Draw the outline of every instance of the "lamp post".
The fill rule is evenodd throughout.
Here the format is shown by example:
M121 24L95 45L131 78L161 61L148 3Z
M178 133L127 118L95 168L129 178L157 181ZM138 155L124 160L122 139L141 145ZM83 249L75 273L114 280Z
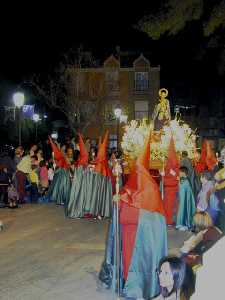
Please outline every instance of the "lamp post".
M18 135L19 142L19 146L21 146L21 109L24 103L24 94L20 92L18 92L13 95L13 101L15 105L16 108L18 108L18 121L19 137Z
M35 123L35 140L37 143L37 132L38 122L41 120L39 114L34 114L33 116L33 120Z
M114 110L114 112L117 122L117 152L119 149L119 128L120 118L122 113L122 109L120 107L116 107Z

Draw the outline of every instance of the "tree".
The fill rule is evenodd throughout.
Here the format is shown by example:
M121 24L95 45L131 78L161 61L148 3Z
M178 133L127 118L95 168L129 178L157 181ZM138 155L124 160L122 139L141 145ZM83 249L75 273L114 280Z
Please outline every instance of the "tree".
M225 1L223 0L181 0L167 0L159 10L158 13L145 16L139 22L137 28L146 33L154 40L158 40L162 38L176 36L183 31L188 28L193 31L193 27L200 31L202 36L199 36L199 43L203 44L199 47L197 56L202 59L208 55L212 55L213 58L217 57L217 64L219 73L222 74L225 72L225 49L224 45L225 13Z
M83 102L82 95L80 90L81 86L80 67L93 67L97 65L97 62L90 51L83 51L82 46L76 50L71 49L70 52L65 55L60 65L53 74L44 80L39 76L35 76L28 82L36 89L37 93L45 99L50 109L57 109L65 115L68 121L69 127L73 130L82 129L83 133L88 126L95 120L97 113L101 111L102 106L102 102L105 96L105 90L104 79L101 74L94 72L88 72L88 84L85 88L85 91L88 96L88 100Z
M224 28L225 24L225 0L221 1L212 7L212 2L219 2L217 1L207 1L209 5L208 6L204 5L204 0L167 0L164 4L160 9L157 15L152 15L146 16L139 22L138 26L141 30L145 32L152 38L158 40L163 34L171 35L175 35L183 29L184 29L188 22L200 20L202 23L202 29L205 36L210 36L220 27Z

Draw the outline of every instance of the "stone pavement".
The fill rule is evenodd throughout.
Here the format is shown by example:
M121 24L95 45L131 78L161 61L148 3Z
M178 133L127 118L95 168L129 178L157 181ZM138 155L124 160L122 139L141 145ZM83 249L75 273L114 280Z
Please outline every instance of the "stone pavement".
M104 257L105 242L108 226L108 221L102 221L82 219L74 220L65 218L63 208L53 204L45 205L26 205L21 208L13 210L5 209L0 209L0 219L5 225L5 229L0 232L0 300L69 300L90 299L97 300L116 299L115 295L108 291L99 291L96 284L98 272ZM168 230L170 252L176 252L190 233L178 232L173 229Z

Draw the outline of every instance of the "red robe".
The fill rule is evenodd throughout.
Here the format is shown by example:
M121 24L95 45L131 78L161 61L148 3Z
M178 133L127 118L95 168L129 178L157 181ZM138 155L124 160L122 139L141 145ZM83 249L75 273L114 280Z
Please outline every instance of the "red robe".
M165 211L166 221L168 225L172 225L174 223L173 218L173 217L175 210L175 204L176 194L178 190L179 180L178 182L179 170L179 162L177 158L174 142L172 137L171 139L168 151L168 158L166 164L165 170L164 185L164 205ZM172 174L171 173L171 169L174 173L174 175Z

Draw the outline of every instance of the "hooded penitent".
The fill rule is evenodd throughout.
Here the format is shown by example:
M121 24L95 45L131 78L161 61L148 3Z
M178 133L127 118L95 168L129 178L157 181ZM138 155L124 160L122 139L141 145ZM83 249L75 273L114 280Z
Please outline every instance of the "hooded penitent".
M111 217L112 211L112 184L110 179L111 175L111 172L108 165L107 154L108 132L107 132L104 139L103 143L99 146L98 154L96 159L94 172L88 168L76 168L75 171L69 200L66 209L66 216L73 218L82 217L86 214L90 214L93 216Z
M210 142L208 140L204 140L203 145L202 143L201 155L200 160L195 167L196 171L199 173L204 172L202 171L209 169L207 170L212 171L216 165L217 164L217 160L214 152L212 149Z
M107 153L107 149L109 134L109 132L107 131L104 138L103 143L99 145L97 157L95 163L95 172L102 174L104 176L106 176L111 177L112 175L111 171L108 164Z
M79 145L80 153L79 158L77 162L77 166L79 167L80 166L86 167L88 163L88 153L85 146L83 139L80 133L78 133L79 137Z
M57 146L52 140L49 136L49 140L52 148L52 152L54 153L54 159L57 166L58 167L67 169L68 167L69 169L69 165L60 149Z
M164 215L164 211L163 204L160 192L157 184L150 174L149 172L150 152L150 134L145 144L144 149L142 153L138 158L130 174L127 182L120 192L121 197L121 201L125 202L130 206L147 210L151 212L158 212Z
M99 149L102 143L102 137L100 135L98 145L98 149Z
M70 165L65 158L63 154L57 146L52 140L49 136L49 140L54 154L54 159L56 164L58 168L59 169L55 170L53 180L49 188L48 193L49 198L57 204L61 205L67 203L68 201L69 196L70 192L70 184L69 169Z
M164 184L163 188L164 192L164 204L167 224L173 224L173 217L175 206L175 202L176 194L178 190L179 180L178 181L179 171L179 161L177 157L174 141L172 136L169 145L167 158L165 168Z
M217 163L217 159L210 143L207 139L206 141L206 164L208 168L209 171L212 171L216 165Z
M156 295L158 291L158 282L154 271L156 268L160 259L167 253L167 242L166 229L163 204L160 191L157 184L151 176L149 172L150 148L150 134L144 146L144 150L137 160L129 177L127 182L120 192L120 223L122 227L122 250L123 272L125 283L124 292L127 297L141 298L148 299Z

